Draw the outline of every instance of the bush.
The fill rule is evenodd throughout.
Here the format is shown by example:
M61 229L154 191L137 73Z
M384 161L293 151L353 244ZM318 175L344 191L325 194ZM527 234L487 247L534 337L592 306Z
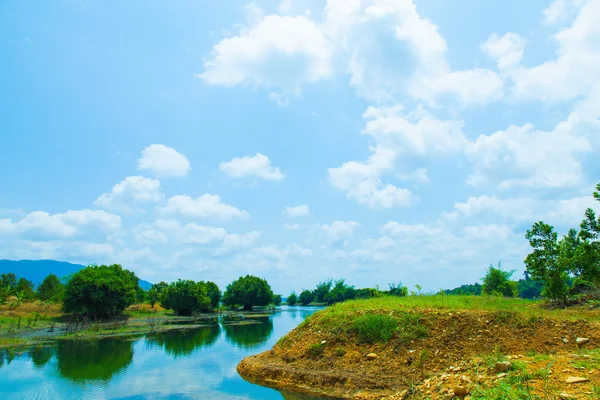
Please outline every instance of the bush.
M276 306L277 306L281 305L282 301L282 295L278 294L277 294L273 296L273 301L275 305Z
M372 344L378 342L386 342L393 336L394 332L398 329L398 325L395 319L386 315L379 315L369 314L357 318L353 323L351 328L358 336L361 342Z
M266 280L259 278L255 276L247 275L248 276L242 277L228 285L223 296L223 304L232 307L239 305L243 305L245 311L251 311L254 306L266 306L272 302L274 296L270 286Z
M295 292L292 292L287 298L287 299L286 303L291 306L297 305L296 304L298 300L296 295Z
M119 264L108 266L90 266L75 273L66 284L63 302L63 308L65 312L83 315L94 318L110 317L121 314L124 309L135 302L139 279L131 271L123 269Z
M64 285L62 284L57 276L53 274L49 274L42 282L37 289L37 296L39 300L43 301L58 302L62 301L64 293Z
M308 290L304 290L300 295L299 297L299 301L301 305L305 306L309 304L313 301L313 294L312 292Z
M177 314L186 316L190 315L194 312L205 312L210 310L211 301L208 296L205 283L201 282L196 282L192 280L179 280L172 283L161 292L161 305L166 308L171 309Z
M315 343L308 348L308 353L309 357L314 358L319 358L323 355L324 351L324 345L320 343Z

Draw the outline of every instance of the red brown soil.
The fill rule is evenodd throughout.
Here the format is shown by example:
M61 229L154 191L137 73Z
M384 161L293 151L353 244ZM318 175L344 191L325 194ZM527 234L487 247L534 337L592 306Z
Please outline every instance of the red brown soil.
M527 354L551 354L558 359L580 350L575 341L579 336L591 339L584 346L592 349L600 344L600 323L583 321L560 321L538 318L529 318L517 313L474 311L446 311L428 309L418 310L420 323L427 328L427 337L405 344L394 336L386 343L369 345L361 343L355 335L342 327L338 327L333 331L322 330L317 314L290 333L269 351L244 359L238 366L239 375L250 381L273 387L302 391L318 395L336 398L351 398L372 399L389 397L403 398L402 392L412 387L421 387L421 391L428 391L423 378L439 377L453 367L463 367L444 379L450 384L461 377L460 371L474 371L472 361L491 354L516 355L522 359ZM325 340L323 355L315 357L310 355L309 347ZM427 398L452 398L438 386L434 393ZM424 350L428 356L422 369L418 367L420 355ZM589 376L595 385L600 384L600 372ZM365 356L370 353L376 353L378 358L370 360ZM479 368L477 373L464 378L478 380Z

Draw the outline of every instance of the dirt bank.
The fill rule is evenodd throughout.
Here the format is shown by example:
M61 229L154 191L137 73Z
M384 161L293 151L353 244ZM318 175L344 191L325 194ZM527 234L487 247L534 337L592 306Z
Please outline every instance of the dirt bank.
M324 310L314 315L279 341L272 350L244 359L238 366L238 371L245 379L268 386L302 391L339 398L420 398L443 399L455 397L452 391L459 386L466 390L458 389L463 398L467 393L475 398L493 398L488 395L477 397L477 393L481 393L513 375L528 373L524 382L531 382L531 390L536 391L535 379L542 379L547 391L551 382L556 394L569 390L573 384L567 384L565 379L571 376L590 379L577 385L594 397L595 386L600 387L600 353L592 353L600 344L600 327L598 322L557 320L526 316L517 312L467 311L404 308L400 307L396 311L355 310L342 317L334 310ZM352 329L352 321L366 315L382 315L391 317L397 321L413 321L419 328L400 326L388 340L367 344L356 330ZM528 370L542 368L536 363L545 362L555 365L543 379ZM582 370L571 366L579 357L590 363ZM511 363L505 370L497 365L498 361ZM552 374L559 380L552 384Z

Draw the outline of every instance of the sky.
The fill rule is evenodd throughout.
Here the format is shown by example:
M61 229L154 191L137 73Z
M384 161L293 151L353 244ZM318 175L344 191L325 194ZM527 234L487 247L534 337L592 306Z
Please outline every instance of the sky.
M252 274L266 278L277 294L313 288L318 281L342 278L359 288L400 282L432 291L480 281L491 262L522 276L529 247L524 234L536 220L544 220L562 233L580 224L587 206L600 210L591 195L600 179L600 0L487 0L399 0L167 1L7 0L0 4L0 259L53 259L86 264L119 263L150 282L184 279L213 280L222 288L241 275Z

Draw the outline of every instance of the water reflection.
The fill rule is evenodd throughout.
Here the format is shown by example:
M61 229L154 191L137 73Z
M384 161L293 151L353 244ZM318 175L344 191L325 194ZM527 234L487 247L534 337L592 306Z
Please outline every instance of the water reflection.
M227 324L176 331L169 331L129 340L122 338L109 338L91 341L71 340L25 349L0 349L0 396L1 400L24 399L130 399L140 400L161 399L219 399L242 400L258 399L263 400L314 400L314 397L282 392L245 382L236 372L236 366L244 357L264 351L272 347L277 340L295 327L317 309L281 307L281 311L270 316L256 319L257 324Z
M255 348L267 342L273 331L273 323L270 317L266 317L264 318L257 318L250 323L238 324L224 324L223 327L227 341L238 348L245 349L250 349Z
M28 355L35 367L40 368L47 364L53 356L55 352L53 347L45 346L38 346L33 348L28 351Z
M84 382L88 380L97 380L108 381L117 373L124 370L132 363L134 354L131 341L125 340L103 339L102 340L86 341L81 340L61 341L57 344L56 353L58 362L57 367L58 372L61 376L77 382Z
M180 331L169 331L155 334L147 337L147 343L151 346L155 346L163 348L165 352L175 358L185 356L192 354L195 350L212 346L216 341L220 334L220 325Z

